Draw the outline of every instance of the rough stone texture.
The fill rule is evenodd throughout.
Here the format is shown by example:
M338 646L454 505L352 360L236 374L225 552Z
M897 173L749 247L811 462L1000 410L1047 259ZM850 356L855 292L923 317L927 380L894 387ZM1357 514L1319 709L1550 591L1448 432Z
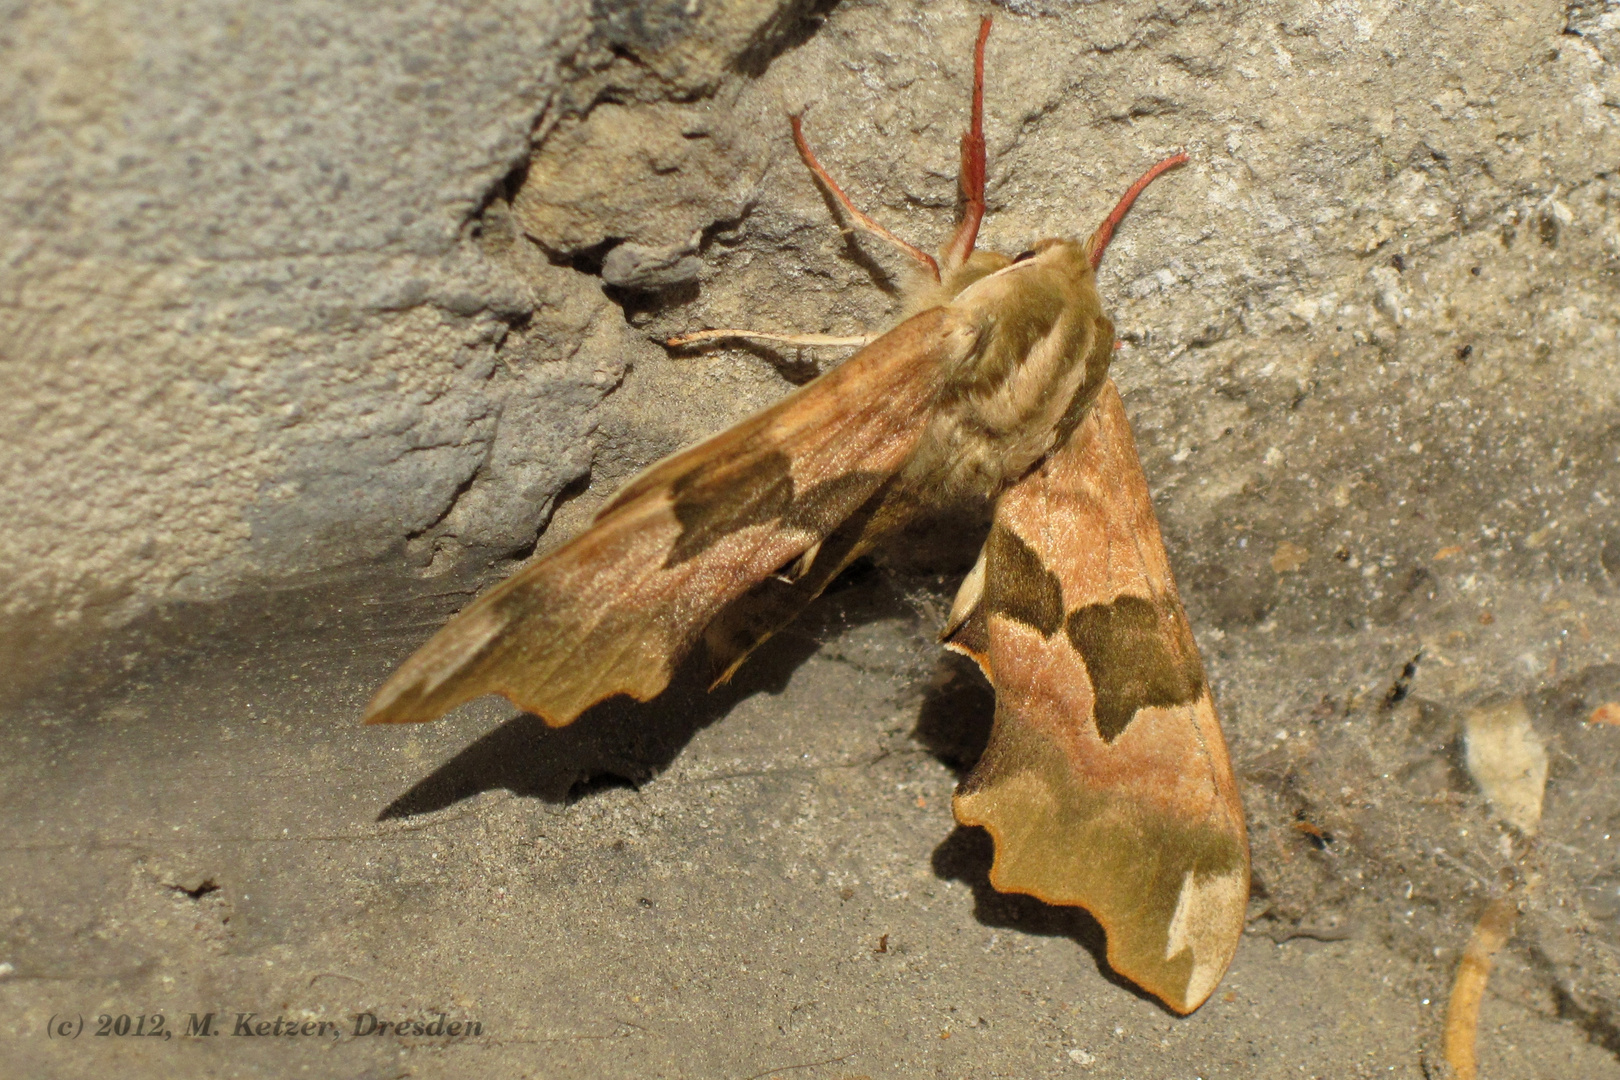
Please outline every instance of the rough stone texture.
M448 1075L787 1076L1434 1076L1445 991L1484 899L1513 884L1526 911L1493 976L1479 1039L1485 1076L1620 1076L1620 730L1583 721L1620 691L1620 10L1610 3L1007 4L991 38L987 100L991 182L984 245L1014 252L1041 235L1086 233L1133 175L1175 146L1194 161L1152 188L1111 247L1100 281L1126 345L1115 363L1240 773L1255 849L1252 931L1226 984L1199 1015L1175 1020L1100 971L1097 929L1084 918L988 891L983 838L950 826L949 789L984 739L988 691L930 645L948 580L878 573L852 581L712 698L687 681L651 706L605 705L558 733L491 701L426 730L359 731L351 725L369 689L513 554L572 535L623 477L778 396L838 356L756 348L666 352L659 338L709 326L848 333L884 325L904 260L870 239L841 236L793 153L782 114L800 110L819 155L864 209L925 246L947 235L979 7L964 3L403 5L377 12L306 1L274 7L18 7L0 28L4 529L7 674L36 681L0 730L0 1029L31 1074ZM490 1035L468 1042L45 1039L49 1015L158 1011L329 1017L445 1011L482 1018ZM1461 731L1469 711L1520 699L1551 760L1546 809L1533 842L1497 820L1465 771Z
M715 6L693 21L678 3L592 7L584 2L461 4L425 0L372 11L313 0L269 7L218 0L200 5L12 5L0 30L0 139L5 157L0 173L0 340L4 340L0 529L9 564L0 647L9 676L159 602L226 596L372 558L417 538L417 562L474 549L499 554L532 545L560 492L590 469L596 407L638 352L596 279L552 266L487 225L489 203L556 119L644 83L685 97L710 92L728 64L769 51L797 21L774 1ZM660 62L644 71L612 50L651 50Z

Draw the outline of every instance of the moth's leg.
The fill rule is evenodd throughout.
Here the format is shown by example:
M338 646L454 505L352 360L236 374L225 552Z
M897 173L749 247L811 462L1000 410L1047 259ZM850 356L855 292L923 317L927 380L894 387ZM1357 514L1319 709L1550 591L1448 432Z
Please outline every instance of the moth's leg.
M790 335L739 329L712 329L671 337L665 341L668 347L681 347L712 340L739 338L768 341L797 346L863 347L877 338L875 334L845 336L818 334L806 334Z
M816 158L803 135L801 117L789 116L795 144L803 162L843 207L858 227L890 243L924 267L936 283L940 280L938 264L932 256L901 239L858 209Z
M942 252L946 271L950 272L962 266L972 254L985 210L986 148L983 130L984 61L986 44L992 24L991 18L987 16L982 19L975 50L973 90L970 129L961 138L959 188L963 203L962 216L954 235Z
M987 543L980 551L974 565L963 580L954 599L944 627L939 634L941 642L950 639L963 624L967 622L981 604L984 592L986 574L988 547Z

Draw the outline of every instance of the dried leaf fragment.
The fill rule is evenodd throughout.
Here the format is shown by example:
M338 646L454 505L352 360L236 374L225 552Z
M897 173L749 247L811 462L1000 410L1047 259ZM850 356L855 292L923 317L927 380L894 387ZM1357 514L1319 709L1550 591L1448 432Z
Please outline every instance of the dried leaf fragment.
M1597 707L1586 720L1587 725L1605 725L1620 726L1620 702L1607 702Z
M1490 801L1497 814L1527 835L1534 834L1540 822L1548 765L1547 754L1521 698L1479 707L1468 713L1465 720L1467 770Z
M1281 574L1299 571L1307 563L1310 553L1308 549L1288 541L1284 541L1279 544L1270 560L1270 564L1275 573Z

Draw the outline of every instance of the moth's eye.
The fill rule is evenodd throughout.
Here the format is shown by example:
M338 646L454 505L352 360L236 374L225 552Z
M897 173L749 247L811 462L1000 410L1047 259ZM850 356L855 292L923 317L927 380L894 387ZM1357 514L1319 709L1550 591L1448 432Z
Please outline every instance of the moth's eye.
M1012 261L1015 264L1034 258L1037 253L1032 250L1026 250L1015 257Z

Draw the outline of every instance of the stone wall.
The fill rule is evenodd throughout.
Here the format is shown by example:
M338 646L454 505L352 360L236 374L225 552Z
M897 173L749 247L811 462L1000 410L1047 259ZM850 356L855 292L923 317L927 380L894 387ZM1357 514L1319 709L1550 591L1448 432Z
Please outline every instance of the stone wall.
M8 677L36 674L72 645L168 601L207 600L336 576L379 557L402 566L479 564L532 545L566 486L587 476L598 445L599 409L641 347L597 279L512 234L498 208L535 149L561 144L552 134L597 108L658 112L676 98L703 108L803 32L802 4L745 2L724 5L539 3L404 3L381 10L320 2L262 5L222 3L21 5L0 28L0 234L7 238L0 268L0 431L0 543L8 554L0 665Z
M165 602L249 594L381 560L402 576L486 568L531 548L561 504L558 534L576 528L614 483L656 456L749 411L839 358L757 348L670 354L664 335L714 325L847 333L884 324L901 264L883 245L842 236L791 149L784 114L801 110L820 154L861 205L928 247L949 229L978 7L964 4L402 4L380 12L306 0L269 9L219 0L205 5L24 5L4 28L3 289L5 646L12 670ZM1525 573L1602 584L1620 569L1617 397L1616 12L1599 4L1485 4L1463 9L1377 4L1018 3L1003 7L989 50L990 246L1012 251L1047 233L1084 234L1132 176L1167 149L1186 146L1194 162L1155 187L1122 231L1101 276L1126 346L1117 364L1187 589L1215 628L1280 616L1289 628L1391 621L1444 570L1462 568L1484 604L1492 581Z

